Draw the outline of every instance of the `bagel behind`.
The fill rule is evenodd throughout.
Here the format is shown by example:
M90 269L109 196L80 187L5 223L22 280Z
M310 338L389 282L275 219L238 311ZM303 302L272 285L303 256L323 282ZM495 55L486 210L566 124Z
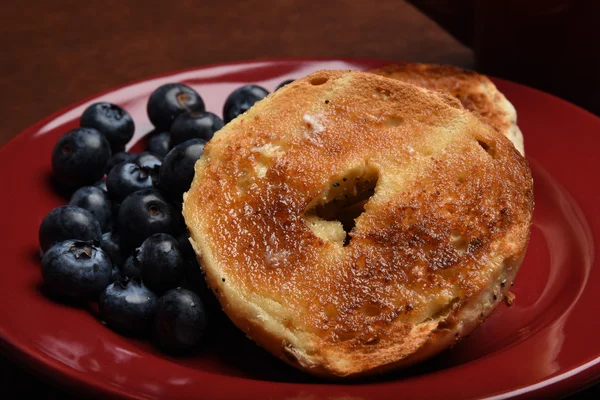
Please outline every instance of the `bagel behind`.
M376 74L416 85L427 89L446 93L458 99L465 108L481 116L489 124L495 127L514 144L521 154L525 154L523 136L517 124L517 114L515 108L497 88L489 78L474 71L460 68L455 66L417 63L400 63L386 66L369 71Z
M229 318L253 340L289 364L316 375L331 377L359 376L413 364L431 356L453 344L482 322L502 299L520 267L529 239L533 208L533 181L526 161L506 137L463 108L455 98L392 79L358 71L319 71L279 89L222 128L206 146L202 158L197 162L194 180L184 199L183 214L207 280Z

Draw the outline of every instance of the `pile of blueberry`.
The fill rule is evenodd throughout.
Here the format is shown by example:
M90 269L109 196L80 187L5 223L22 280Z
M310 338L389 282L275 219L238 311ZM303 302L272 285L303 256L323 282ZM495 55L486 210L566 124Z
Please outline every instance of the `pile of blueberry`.
M52 154L52 167L55 180L72 193L69 203L54 209L44 218L39 229L39 241L42 251L42 276L46 290L59 298L72 298L98 303L100 317L110 328L125 334L142 336L150 333L161 348L170 352L196 348L205 330L207 320L205 306L211 299L193 251L181 212L182 195L189 187L193 178L195 162L202 156L204 146L223 125L245 111L269 93L257 85L247 85L237 89L226 100L223 111L224 121L216 115L207 111L200 95L190 87L175 82L158 87L150 96L147 105L148 117L156 129L148 135L146 151L136 154L125 151L125 146L133 137L135 124L128 112L115 104L97 103L88 107L81 116L80 127L65 134L58 140Z

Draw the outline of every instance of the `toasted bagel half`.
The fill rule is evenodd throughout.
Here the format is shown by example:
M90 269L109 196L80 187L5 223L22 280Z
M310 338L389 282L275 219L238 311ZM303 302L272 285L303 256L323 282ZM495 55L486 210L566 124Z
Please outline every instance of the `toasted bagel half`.
M453 344L482 322L503 298L517 272L527 248L533 213L533 181L527 162L506 137L467 110L454 97L369 73L354 71L319 71L279 89L225 126L206 146L202 158L197 162L194 180L184 199L183 214L207 280L229 318L253 340L289 364L316 375L331 377L359 376L410 365L430 357Z

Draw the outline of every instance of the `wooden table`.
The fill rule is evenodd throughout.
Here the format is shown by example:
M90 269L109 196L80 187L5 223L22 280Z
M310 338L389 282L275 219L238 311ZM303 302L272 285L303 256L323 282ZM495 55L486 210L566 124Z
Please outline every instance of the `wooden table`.
M0 108L4 117L0 126L0 146L40 119L78 100L119 85L174 70L236 60L294 57L364 57L453 64L469 68L475 67L472 51L462 45L412 6L399 0L383 0L368 3L360 0L298 1L247 0L243 2L225 1L124 1L106 0L101 3L78 1L34 1L24 3L15 1L3 3L0 13ZM42 391L45 399L68 398L67 393L47 385L21 367L5 359L0 359L1 394L4 399L22 398Z

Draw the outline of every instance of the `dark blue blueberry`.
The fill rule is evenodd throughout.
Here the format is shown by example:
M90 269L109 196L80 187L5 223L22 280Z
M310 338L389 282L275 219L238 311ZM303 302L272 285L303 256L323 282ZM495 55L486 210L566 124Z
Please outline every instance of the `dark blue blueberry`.
M138 190L146 188L151 188L153 185L151 170L147 168L143 168L134 163L126 162L119 164L112 168L107 177L107 186L108 194L112 200L118 203L130 194Z
M117 265L113 264L111 272L110 283L112 283L118 280L123 280L124 278L121 268Z
M184 260L185 268L185 279L187 283L197 291L199 286L206 286L202 271L199 265L194 251L189 240L189 236L186 232L177 237L178 245Z
M203 101L199 94L191 88L183 84L177 83L164 84L158 88L150 95L147 107L147 112L150 120L155 127L160 130L170 130L173 121L180 115L186 112L200 112L205 110L205 106Z
M102 234L100 226L95 217L88 211L82 208L74 206L60 206L49 212L44 218L39 229L39 240L41 248L44 252L57 242L63 241L69 239L100 241Z
M222 120L215 114L208 112L194 112L180 115L174 122L171 128L171 134L173 146L177 145L187 140L197 138L208 142L214 135L214 133L221 129L224 125Z
M130 280L125 282L117 281L107 286L100 296L99 303L99 310L101 319L105 321L109 327L117 331L130 334L142 334L150 330L154 314L157 301L156 295L145 286L134 280Z
M119 208L117 222L117 227L121 240L121 245L131 249L140 245L149 236L156 233L167 233L175 235L182 229L181 218L181 211L177 209L165 199L161 192L155 189L142 189L131 194L125 198Z
M192 261L196 262L196 255L190 242L190 238L187 232L177 236L177 242L182 255L186 261Z
M151 134L148 138L147 146L146 151L155 155L159 157L164 158L169 151L172 147L171 141L171 137L170 133L165 131L165 132Z
M96 219L99 222L102 232L106 232L111 229L112 221L111 204L107 193L99 188L92 186L84 186L74 192L70 200L69 205L80 207L90 212Z
M138 262L134 255L130 255L127 259L124 264L122 270L122 275L127 278L136 280L141 282L141 270Z
M292 79L289 80L286 80L282 82L276 87L275 91L276 91L281 88L295 81Z
M110 258L113 264L117 265L122 266L125 260L125 258L122 252L119 239L119 235L114 230L104 233L102 237L100 246Z
M52 167L55 178L61 183L68 186L75 187L90 185L99 180L104 175L106 166L111 156L111 151L109 143L105 137L98 131L92 128L78 128L67 133L58 140L54 148L52 155Z
M145 239L141 246L134 252L134 257L139 263L141 271L142 282L156 293L163 293L168 290L174 288L180 284L185 272L184 259L179 248L177 241L174 237L168 234L161 233L157 233Z
M93 184L93 186L98 188L104 191L105 192L107 192L106 181L104 180L100 180Z
M113 153L113 155L109 161L106 168L106 173L108 174L113 167L123 162L132 162L136 159L137 155L129 152L122 151L117 153Z
M194 167L196 162L203 153L205 142L200 139L191 139L176 146L168 153L164 160L159 172L159 177L160 187L167 191L174 198L178 200L182 200L182 194L189 189L195 173Z
M202 300L197 294L190 290L178 288L166 292L158 301L156 305L154 321L154 335L156 340L160 347L167 351L178 352L195 348L199 345L207 325L207 318Z
M89 242L77 240L66 240L56 244L47 251L42 260L42 275L44 283L51 292L62 296L75 297L83 299L94 300L110 282L112 268L112 264L108 256L98 247Z
M160 168L163 158L149 152L143 152L139 153L135 159L135 163L142 167L148 168L152 170Z
M135 129L135 124L129 113L117 105L105 102L101 102L90 105L83 113L80 120L80 126L94 128L103 134L107 139L114 150L125 145L130 141L133 136Z
M245 85L233 91L228 97L225 102L223 110L223 118L225 123L228 123L239 115L242 114L248 110L258 101L266 97L270 93L265 89L256 85Z
M185 277L181 287L194 291L200 296L204 303L206 312L210 317L223 318L223 313L219 302L208 286L204 277L204 273L197 260L196 255L190 243L188 234L184 233L177 237L178 244L185 261Z

